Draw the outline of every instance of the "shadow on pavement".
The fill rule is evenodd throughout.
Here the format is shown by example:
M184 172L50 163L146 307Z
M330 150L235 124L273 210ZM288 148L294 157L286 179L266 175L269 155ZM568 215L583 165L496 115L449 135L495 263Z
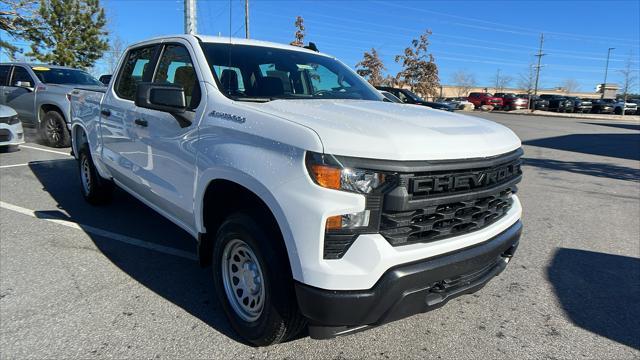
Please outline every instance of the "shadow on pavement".
M547 270L547 276L554 288L558 300L571 321L578 326L599 335L636 349L640 349L640 259L629 257L575 249L559 248L556 252L550 265Z
M611 127L630 130L640 130L640 124L630 124L610 123L599 123L583 122L583 124Z
M93 207L85 202L80 192L76 160L70 159L44 163L33 163L29 166L44 188L58 204L59 211L49 211L35 212L38 217L71 220L82 225L110 231L150 243L196 253L195 241L190 235L126 193L120 190L115 191L113 202L105 206ZM157 294L168 300L223 334L237 341L242 342L229 326L225 316L216 298L211 279L211 268L201 268L198 262L131 245L86 231L99 250L113 263L132 278Z
M525 165L544 169L566 171L579 174L622 180L633 181L640 181L640 169L626 167L608 164L604 163L590 162L561 161L548 159L524 158L523 159Z
M523 142L524 145L533 146L568 151L633 160L640 160L640 133L620 133L618 134L573 134L554 137L536 139Z

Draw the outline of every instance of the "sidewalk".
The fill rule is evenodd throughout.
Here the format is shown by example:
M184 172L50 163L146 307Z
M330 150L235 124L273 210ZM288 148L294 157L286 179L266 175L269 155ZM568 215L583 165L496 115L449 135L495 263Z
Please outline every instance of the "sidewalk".
M528 110L514 110L512 111L491 111L492 113L496 113L514 115L542 116L549 117L575 118L582 119L591 119L619 121L621 120L635 122L640 122L640 115L629 115L601 114L579 113L562 113L546 111L537 110L533 113Z

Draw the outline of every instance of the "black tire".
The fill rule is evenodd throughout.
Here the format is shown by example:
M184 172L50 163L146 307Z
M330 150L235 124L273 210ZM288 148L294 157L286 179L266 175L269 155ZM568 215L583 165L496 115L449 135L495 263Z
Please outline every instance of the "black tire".
M95 167L90 152L85 145L80 148L78 161L79 167L79 172L81 191L86 201L93 205L100 205L105 204L111 201L114 186L112 181L102 178Z
M616 115L622 115L622 109L620 108L615 108L615 111L614 111Z
M241 212L229 216L218 230L213 248L212 264L215 289L220 303L232 327L244 339L255 346L267 346L292 339L306 327L306 319L299 313L289 263L280 232L265 220L265 214ZM249 281L252 285L264 284L263 288L256 291L264 297L260 312L250 313L255 319L243 319L242 310L234 310L241 304L233 297L236 292L240 298L244 292L230 286L230 280L237 286L241 283L246 284L246 271L244 267L248 263L250 268L259 269L260 281L255 282L255 271L249 273ZM256 267L253 261L244 261L243 266L243 275L227 276L233 268L233 253L228 249L239 241L247 245L250 251L251 259L258 263ZM225 277L227 277L227 287L225 287ZM250 305L245 302L245 308ZM224 268L228 269L226 274Z
M40 135L44 143L49 146L58 148L69 147L71 142L70 135L63 117L58 111L48 111L44 116L40 125Z
M511 110L510 106L506 105L508 106L504 106L503 110L508 112L509 111Z

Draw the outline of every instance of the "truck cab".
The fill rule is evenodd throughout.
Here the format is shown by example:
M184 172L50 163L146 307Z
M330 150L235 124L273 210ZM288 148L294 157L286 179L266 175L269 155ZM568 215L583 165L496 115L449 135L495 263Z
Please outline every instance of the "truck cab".
M112 188L117 185L190 233L196 240L201 263L212 267L212 282L232 328L254 345L267 345L290 339L306 327L313 339L345 335L436 308L458 296L478 290L507 266L517 247L521 231L521 206L516 193L521 176L521 142L511 130L485 119L383 101L383 96L350 68L331 56L304 48L252 40L186 35L159 37L129 46L106 90L98 91L78 88L71 91L72 135L82 193L89 203L99 205L109 201Z

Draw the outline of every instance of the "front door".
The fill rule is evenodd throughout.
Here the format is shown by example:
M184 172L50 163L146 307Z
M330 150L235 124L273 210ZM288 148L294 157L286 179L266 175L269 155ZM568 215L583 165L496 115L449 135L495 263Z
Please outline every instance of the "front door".
M135 126L136 141L135 146L140 155L132 159L140 170L145 183L148 188L146 192L153 203L159 206L167 213L191 228L195 225L193 214L196 153L190 144L197 139L198 131L196 120L204 109L206 97L201 96L201 90L195 65L191 59L195 58L190 54L188 43L170 43L164 45L151 82L163 84L173 84L183 86L188 107L187 116L195 120L188 126L182 127L172 114L160 111L138 108L139 120Z
M5 92L4 96L6 100L6 104L16 110L20 119L27 125L36 126L35 101L35 80L23 66L14 66L12 75L10 78L9 86L5 88ZM17 86L18 82L22 82L22 86Z

